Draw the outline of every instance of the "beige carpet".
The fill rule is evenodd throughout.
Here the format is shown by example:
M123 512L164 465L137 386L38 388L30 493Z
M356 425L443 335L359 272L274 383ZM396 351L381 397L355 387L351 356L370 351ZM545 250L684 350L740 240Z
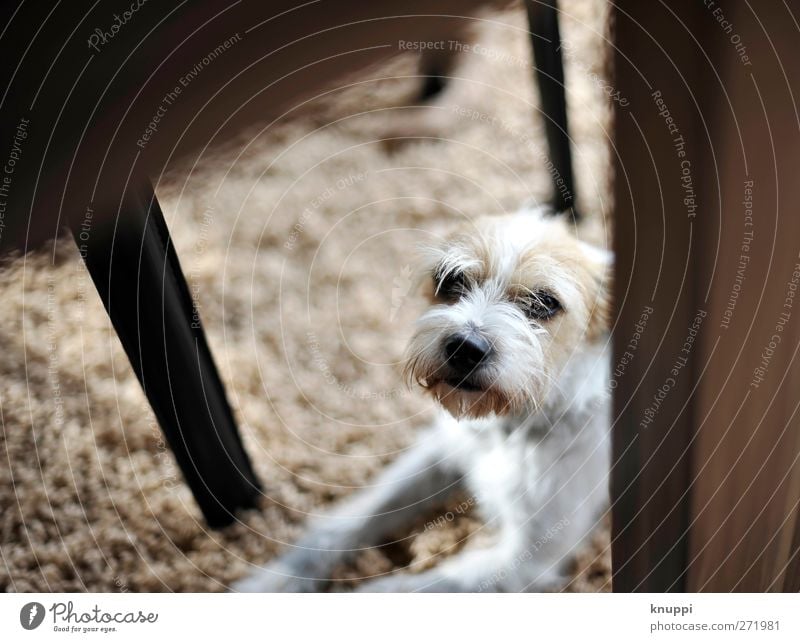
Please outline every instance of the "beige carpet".
M71 241L66 239L5 269L0 282L0 421L0 589L8 591L218 591L300 535L306 519L362 485L413 441L416 430L432 416L430 401L402 386L397 364L420 304L406 281L413 246L461 218L513 209L527 199L546 199L549 191L542 126L537 116L524 15L512 12L485 16L476 34L477 50L463 55L460 84L419 123L420 132L433 127L440 138L390 146L380 141L389 133L415 128L406 106L416 90L414 57L401 57L354 80L360 83L318 100L290 121L250 135L177 170L159 182L159 194L248 448L265 488L264 507L223 532L208 532L180 477ZM605 7L600 0L562 2L571 121L582 209L590 218L585 234L602 240L609 211L608 106L605 96ZM482 536L481 522L471 514L426 531L419 524L391 549L366 552L339 576L346 579L381 572L412 562L422 568L461 548L470 533ZM577 562L572 590L609 590L608 532L601 532Z

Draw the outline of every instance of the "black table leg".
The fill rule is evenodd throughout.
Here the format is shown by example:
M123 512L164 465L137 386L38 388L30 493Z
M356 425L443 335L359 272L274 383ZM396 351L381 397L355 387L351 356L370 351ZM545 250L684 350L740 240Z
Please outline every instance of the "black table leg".
M79 241L86 265L139 380L201 510L210 526L219 527L232 523L236 509L253 507L260 493L260 488L240 439L235 422L160 208L151 185L146 180L126 191L118 217L108 217L106 223L93 227L89 235L84 234ZM80 230L74 226L74 236L79 239Z
M545 119L545 128L550 157L553 167L552 177L554 190L553 207L558 212L568 212L573 221L577 221L578 215L575 206L575 189L572 168L570 140L568 130L563 68L558 20L557 0L526 0L526 5L534 58L537 84L540 95L541 108Z

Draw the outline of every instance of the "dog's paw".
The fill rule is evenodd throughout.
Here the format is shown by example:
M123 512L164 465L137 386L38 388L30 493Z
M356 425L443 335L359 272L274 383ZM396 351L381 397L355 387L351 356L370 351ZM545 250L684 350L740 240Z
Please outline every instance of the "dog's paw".
M319 580L300 576L296 570L281 564L277 563L268 565L234 582L230 589L234 592L251 593L274 593L285 592L289 593L310 592L319 592L322 588L322 584Z
M440 575L427 573L417 574L397 573L365 582L356 587L356 592L365 593L398 593L421 592L459 592L459 588L445 577Z
M569 584L572 579L570 575L558 572L553 572L548 574L544 574L523 589L527 592L536 592L547 593L562 592Z
M356 592L363 593L394 593L409 592L413 591L407 578L401 575L392 575L372 580L368 580L359 584L356 588Z

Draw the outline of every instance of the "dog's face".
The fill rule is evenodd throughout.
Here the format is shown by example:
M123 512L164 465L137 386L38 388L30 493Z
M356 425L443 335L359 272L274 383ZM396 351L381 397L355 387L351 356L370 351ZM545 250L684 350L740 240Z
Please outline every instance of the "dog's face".
M588 347L604 338L607 331L608 285L611 263L610 254L575 239L564 220L528 211L511 216L482 219L462 233L453 236L439 247L426 250L424 267L432 305L419 319L408 349L406 375L426 389L455 417L479 417L491 414L504 415L543 405L563 366Z

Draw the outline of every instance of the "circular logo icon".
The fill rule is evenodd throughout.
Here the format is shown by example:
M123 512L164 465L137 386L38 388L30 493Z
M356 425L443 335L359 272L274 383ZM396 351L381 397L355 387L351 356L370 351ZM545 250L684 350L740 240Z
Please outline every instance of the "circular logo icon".
M40 626L44 619L45 615L45 610L43 604L36 602L31 602L24 605L20 612L20 622L23 628L27 630L32 630Z

